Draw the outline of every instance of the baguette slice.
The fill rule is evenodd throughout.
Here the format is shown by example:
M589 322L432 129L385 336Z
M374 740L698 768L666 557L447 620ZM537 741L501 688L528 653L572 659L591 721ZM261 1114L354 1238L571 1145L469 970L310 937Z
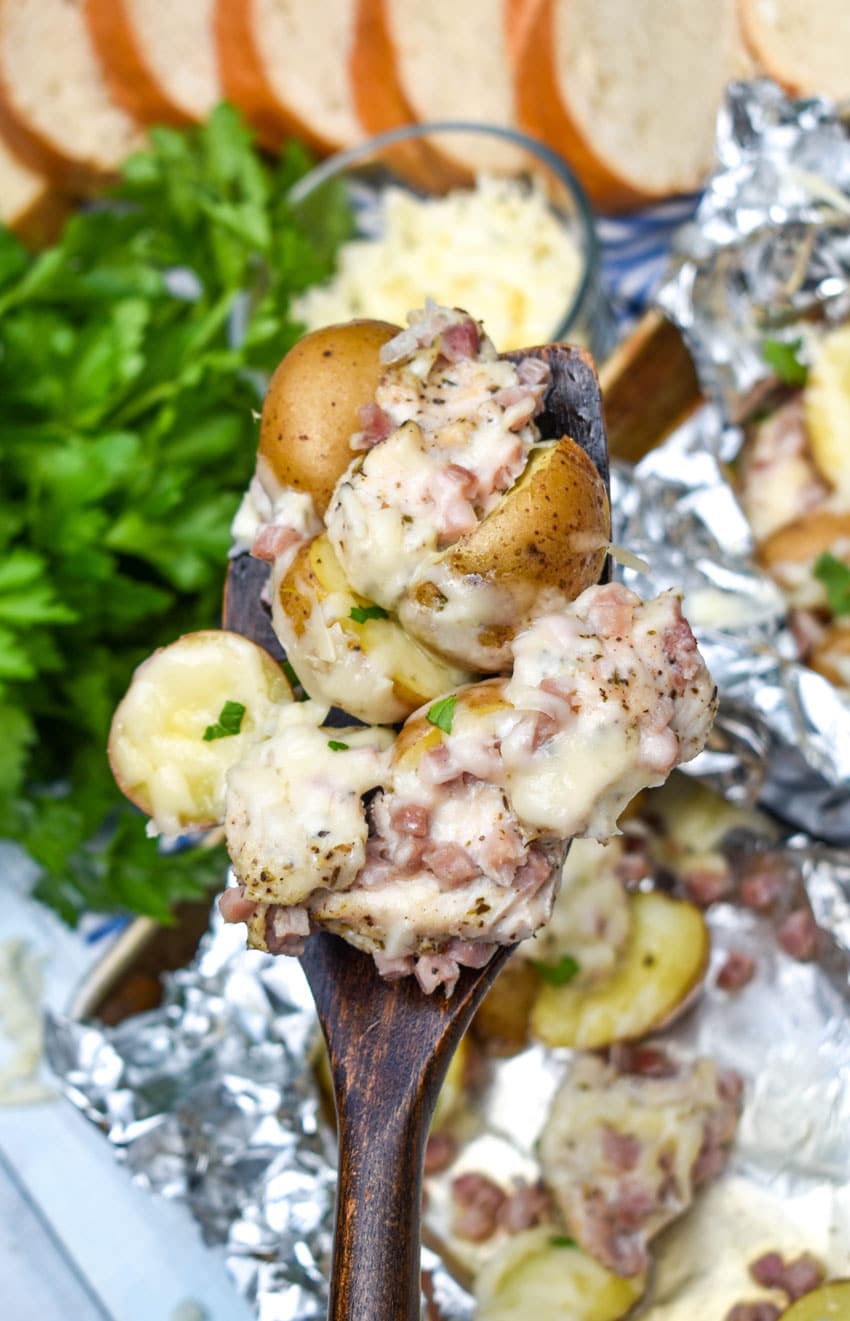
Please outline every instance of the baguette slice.
M23 164L5 144L0 141L0 223L31 247L41 247L56 237L69 207L68 202L53 188L44 176L33 171Z
M840 101L850 95L850 8L845 0L818 0L817 4L803 0L739 0L741 18L745 39L755 61L765 69L766 73L793 95L825 95Z
M512 80L503 17L498 7L484 0L469 0L463 5L454 0L383 0L385 21L390 40L395 73L403 97L419 121L448 120L468 121L506 127L515 126ZM457 167L469 170L510 171L523 168L523 152L495 138L461 138L456 142L440 141L440 152Z
M70 190L86 190L94 183L117 172L123 160L142 143L139 126L112 101L87 28L81 0L0 0L0 131L18 156L33 168Z
M85 11L92 40L103 65L109 88L116 102L140 122L182 124L202 121L221 97L212 25L215 0L85 0Z
M354 144L362 135L346 73L354 29L354 0L324 0L320 6L309 0L215 0L215 35L223 93L245 114L266 146L277 147L289 136L297 136L320 153L329 153Z
M739 66L735 0L719 0L709 5L696 5L687 0L634 0L626 7L617 0L539 0L525 26L514 70L519 123L561 153L574 169L597 205L608 210L629 210L649 200L697 189L712 160L716 116L725 84Z

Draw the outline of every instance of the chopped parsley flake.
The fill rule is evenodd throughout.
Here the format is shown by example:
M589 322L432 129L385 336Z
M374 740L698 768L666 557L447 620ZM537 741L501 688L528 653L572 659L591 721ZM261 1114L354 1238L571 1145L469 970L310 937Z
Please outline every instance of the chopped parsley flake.
M814 576L825 586L830 610L836 616L850 614L850 567L829 552L823 552L816 561L813 570Z
M581 965L573 956L567 954L556 963L552 964L537 961L533 961L533 965L541 978L549 984L555 986L563 986L569 983L579 973Z
M793 341L770 339L765 340L762 347L763 356L766 363L782 381L790 385L799 386L805 385L808 375L808 368L798 355L803 341L799 338Z
M216 724L208 725L205 730L203 737L203 741L210 741L239 734L246 708L243 704L232 701L226 701L223 705Z
M426 715L427 721L449 735L452 731L453 717L457 697L454 693L435 702L429 709Z
M387 611L382 607L378 605L370 605L365 607L359 606L352 607L349 617L356 622L362 624L369 620L378 619L387 619L389 616Z
M331 739L328 742L329 749L333 751L340 751L349 750L349 746L347 743Z
M563 1235L557 1235L551 1237L549 1241L550 1246L556 1247L573 1248L577 1246L575 1239L569 1236Z

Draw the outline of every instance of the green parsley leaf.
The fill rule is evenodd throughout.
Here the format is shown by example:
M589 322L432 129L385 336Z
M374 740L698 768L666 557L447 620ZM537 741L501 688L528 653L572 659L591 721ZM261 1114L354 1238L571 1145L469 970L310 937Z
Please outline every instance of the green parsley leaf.
M808 375L808 367L798 356L803 341L799 338L793 341L766 339L762 346L763 357L766 363L783 382L795 386L805 385Z
M552 964L539 961L532 961L535 968L541 978L549 984L557 987L567 985L580 971L581 964L571 955L565 955L556 963Z
M356 606L352 607L349 617L354 621L362 624L368 620L377 619L385 619L389 618L388 612L379 605L370 605L366 607Z
M221 738L235 735L240 732L242 722L246 709L243 704L232 701L225 701L216 724L207 726L203 736L203 741L212 741Z
M335 740L328 740L328 748L333 751L338 751L349 750L349 744Z
M426 714L427 721L449 735L452 731L454 710L457 699L455 693L435 702L429 709Z
M573 1248L577 1246L575 1238L563 1235L556 1235L549 1239L550 1246L569 1248Z
M823 552L816 561L813 570L813 575L825 586L830 610L834 616L850 614L850 567L829 552Z

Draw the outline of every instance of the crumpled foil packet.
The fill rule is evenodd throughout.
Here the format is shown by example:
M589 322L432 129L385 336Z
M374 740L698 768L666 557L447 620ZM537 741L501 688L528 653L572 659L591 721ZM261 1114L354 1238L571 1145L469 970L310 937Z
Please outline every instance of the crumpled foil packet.
M704 386L732 421L737 420L751 403L753 393L769 373L762 355L762 341L779 330L822 319L838 322L850 318L850 115L823 99L791 100L769 80L730 83L719 119L716 147L717 166L691 223L683 226L674 240L672 270L657 297L658 304L683 332Z

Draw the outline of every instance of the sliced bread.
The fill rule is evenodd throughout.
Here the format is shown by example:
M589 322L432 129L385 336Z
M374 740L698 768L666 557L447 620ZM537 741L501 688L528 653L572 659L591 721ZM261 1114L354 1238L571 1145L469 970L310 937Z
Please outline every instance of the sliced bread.
M144 123L182 123L202 121L221 97L213 30L213 0L98 0L85 0L85 11L91 35L113 96L132 116Z
M53 188L45 177L24 165L4 143L0 142L0 223L15 233L31 247L41 246L55 237L68 210L68 202Z
M366 135L376 134L415 121L415 114L405 96L398 78L394 52L387 25L385 0L356 0L355 9L354 32L349 61L349 75L355 112Z
M503 21L507 51L511 62L515 61L523 42L525 31L539 0L502 0L503 6Z
M606 210L626 210L653 199L697 189L712 161L716 116L727 80L734 76L739 60L735 0L715 0L710 4L695 4L690 0L634 0L626 7L618 0L542 0L532 10L515 67L517 111L521 125L560 152L574 168L597 205Z
M220 74L225 96L241 109L267 146L279 146L287 137L295 134L319 152L331 152L352 144L363 136L355 111L347 71L354 26L354 0L260 0L215 0L215 31Z
M515 122L511 71L502 12L491 0L467 0L462 5L455 0L384 0L385 19L392 49L396 77L403 95L418 121L457 120L511 127ZM439 147L456 165L474 170L508 170L522 166L522 154L498 138L468 137L456 141L442 140Z
M850 6L845 0L744 0L739 0L745 39L756 61L773 78L794 95L826 95L839 101L850 96Z
M138 124L112 101L87 28L81 0L0 0L0 130L21 159L57 182L72 189L84 189L101 178L115 173L126 156L142 143Z

